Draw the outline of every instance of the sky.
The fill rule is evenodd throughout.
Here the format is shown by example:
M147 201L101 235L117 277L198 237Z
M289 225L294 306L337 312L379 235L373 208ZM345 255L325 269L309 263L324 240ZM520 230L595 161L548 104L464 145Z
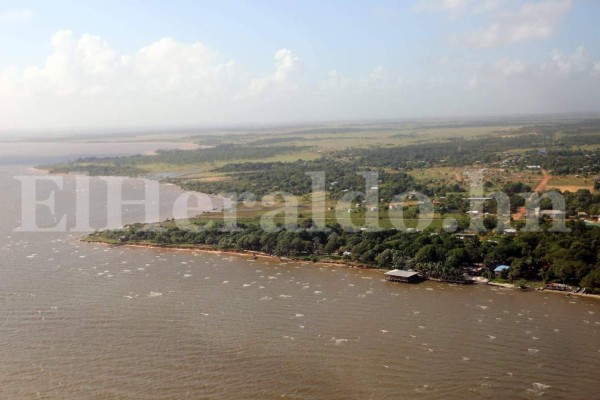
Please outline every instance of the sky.
M180 0L160 1L0 1L0 132L196 127L224 125L267 124L417 118L467 117L585 112L600 112L600 0L540 0L292 1L184 1Z

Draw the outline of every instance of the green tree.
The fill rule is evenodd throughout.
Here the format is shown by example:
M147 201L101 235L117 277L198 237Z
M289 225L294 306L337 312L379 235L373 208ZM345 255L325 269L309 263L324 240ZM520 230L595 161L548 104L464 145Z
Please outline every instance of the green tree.
M339 248L341 244L340 237L336 232L334 232L329 235L329 237L323 249L323 251L327 254L331 254L337 251Z
M585 288L588 289L592 290L596 290L600 289L600 267L596 267L596 269L595 269L588 274L581 280L580 285Z
M393 266L394 257L394 253L391 249L387 249L380 253L376 256L375 260L377 264L380 268L391 269Z
M417 252L415 256L415 261L418 263L425 263L434 262L438 261L438 258L435 246L433 245L426 245Z

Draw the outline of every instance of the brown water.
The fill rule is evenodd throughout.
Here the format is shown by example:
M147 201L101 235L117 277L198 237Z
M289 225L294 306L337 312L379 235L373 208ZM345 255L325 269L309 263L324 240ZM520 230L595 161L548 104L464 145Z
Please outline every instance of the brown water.
M136 154L153 154L160 149L194 149L207 146L199 146L193 143L179 142L160 142L109 142L91 143L61 142L0 142L0 165L22 164L24 163L33 165L38 164L68 161L81 157L85 157L94 156L98 157L121 156Z
M75 233L14 233L19 217L18 182L10 178L25 171L6 167L0 169L0 252L0 399L447 399L482 398L486 399L573 398L597 398L600 387L600 300L519 291L481 286L456 286L433 283L407 285L384 282L381 272L193 252L107 246L80 243ZM169 186L165 198L177 193ZM135 221L135 209L126 218Z

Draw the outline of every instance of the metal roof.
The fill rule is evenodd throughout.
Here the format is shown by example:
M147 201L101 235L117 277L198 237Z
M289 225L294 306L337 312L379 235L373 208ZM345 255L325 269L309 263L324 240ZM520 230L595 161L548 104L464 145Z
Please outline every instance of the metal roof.
M398 277L405 278L409 278L418 275L418 273L414 271L408 271L395 269L385 273L385 275Z

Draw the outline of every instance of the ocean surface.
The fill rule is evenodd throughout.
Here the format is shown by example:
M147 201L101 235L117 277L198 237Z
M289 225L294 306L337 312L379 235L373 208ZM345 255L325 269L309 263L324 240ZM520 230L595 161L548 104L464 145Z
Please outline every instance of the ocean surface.
M21 220L20 182L13 177L35 173L26 167L0 166L0 395L0 399L514 399L595 399L600 391L600 301L549 293L528 292L478 285L462 286L434 283L411 285L385 282L381 272L211 253L85 244L78 240L82 232L16 232ZM92 227L102 226L106 216L105 196L92 196ZM75 188L67 182L56 200L59 212L71 213ZM170 217L170 202L181 193L174 186L164 186L161 195L161 218ZM40 225L50 226L61 218L39 207ZM138 221L143 210L133 205L124 214L123 223ZM98 179L92 178L92 190L103 191ZM134 192L140 182L132 181L125 185Z

